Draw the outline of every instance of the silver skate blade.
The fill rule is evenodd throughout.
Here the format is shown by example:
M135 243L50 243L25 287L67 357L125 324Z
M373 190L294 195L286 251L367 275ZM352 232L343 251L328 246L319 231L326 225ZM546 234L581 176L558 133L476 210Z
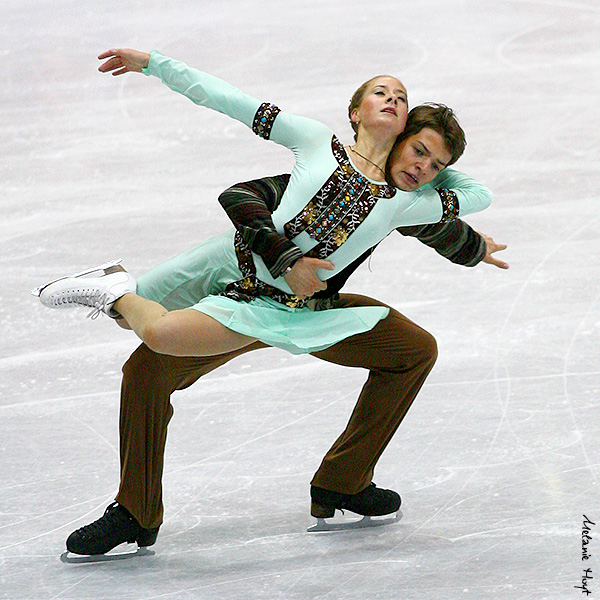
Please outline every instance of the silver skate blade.
M116 259L91 268L85 270L66 277L61 277L46 283L43 285L36 288L31 291L31 295L39 297L43 289L56 282L64 279L81 277L94 272L104 270L110 268L119 264L122 262L122 259Z
M93 563L114 561L121 560L127 560L136 557L151 556L155 555L155 552L145 547L138 547L136 551L123 552L94 555L81 555L73 554L67 551L60 555L61 562L69 564L76 564Z
M383 517L375 517L365 516L358 520L335 522L337 521L327 520L323 518L317 518L317 523L307 528L307 532L326 532L333 531L354 530L358 529L376 527L393 524L401 519L403 515L401 510L393 514Z

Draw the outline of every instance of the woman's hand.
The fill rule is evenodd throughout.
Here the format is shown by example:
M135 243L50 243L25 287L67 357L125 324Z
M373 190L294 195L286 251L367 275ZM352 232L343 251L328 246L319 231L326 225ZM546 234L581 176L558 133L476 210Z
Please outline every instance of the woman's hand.
M100 60L107 59L99 68L102 73L113 71L112 75L117 76L129 72L142 72L142 69L148 66L150 55L149 53L139 51L131 49L111 49L97 56Z
M322 281L318 278L316 273L317 269L322 269L333 270L334 266L331 262L319 259L303 257L296 261L290 272L284 275L284 278L292 290L295 295L302 299L308 298L318 291L326 290L327 284Z

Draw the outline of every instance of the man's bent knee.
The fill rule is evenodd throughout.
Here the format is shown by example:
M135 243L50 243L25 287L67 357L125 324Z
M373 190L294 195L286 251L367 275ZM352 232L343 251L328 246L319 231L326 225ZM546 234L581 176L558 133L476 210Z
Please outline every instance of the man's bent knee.
M438 349L437 342L433 335L423 329L423 334L421 343L421 347L423 352L423 360L431 364L432 368L435 363L437 359L438 355Z
M433 335L418 326L411 336L410 346L397 354L398 364L398 368L403 372L407 369L417 368L425 372L429 372L433 368L438 356L438 348L436 340Z

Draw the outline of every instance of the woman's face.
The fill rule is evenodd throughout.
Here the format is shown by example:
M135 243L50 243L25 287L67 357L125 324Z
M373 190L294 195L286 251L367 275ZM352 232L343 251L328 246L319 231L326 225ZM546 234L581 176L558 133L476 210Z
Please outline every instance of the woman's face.
M433 129L423 128L417 133L409 137L396 146L389 157L390 165L390 173L392 180L397 187L405 191L413 191L431 181L446 167L452 158L452 154L447 148L443 137Z
M368 130L383 128L392 135L397 136L402 132L405 126L408 112L407 91L400 81L390 76L382 76L374 79L370 82L359 107L353 110L351 116L352 120L359 124L359 132L361 127Z

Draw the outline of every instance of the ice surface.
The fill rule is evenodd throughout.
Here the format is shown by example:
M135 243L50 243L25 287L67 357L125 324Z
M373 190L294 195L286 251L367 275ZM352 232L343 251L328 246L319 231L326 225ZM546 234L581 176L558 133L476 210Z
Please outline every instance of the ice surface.
M592 568L591 593L600 595L600 502L599 237L600 7L596 0L273 1L123 2L4 0L0 6L0 177L2 277L0 281L0 597L7 599L312 599L345 600L563 599L579 597L583 568ZM483 264L471 270L452 265L415 241L392 235L348 284L348 290L366 293L393 304L437 336L441 358L377 468L376 483L401 491L404 518L393 526L331 534L309 534L308 483L324 452L342 430L366 374L269 349L236 360L174 398L176 413L170 428L165 479L166 519L152 557L94 565L64 565L58 560L69 532L98 517L112 499L118 483L117 424L120 368L137 342L107 319L85 321L83 312L49 313L28 291L45 280L120 256L134 275L229 226L215 197L235 181L290 170L291 153L254 137L243 126L194 105L150 79L134 75L116 78L96 72L96 54L115 45L159 49L296 113L320 118L348 141L347 98L362 81L378 73L396 73L408 88L411 105L432 99L455 107L468 135L468 150L457 166L487 184L496 193L492 208L467 220L507 244L508 273ZM589 561L582 561L582 515L594 521Z

